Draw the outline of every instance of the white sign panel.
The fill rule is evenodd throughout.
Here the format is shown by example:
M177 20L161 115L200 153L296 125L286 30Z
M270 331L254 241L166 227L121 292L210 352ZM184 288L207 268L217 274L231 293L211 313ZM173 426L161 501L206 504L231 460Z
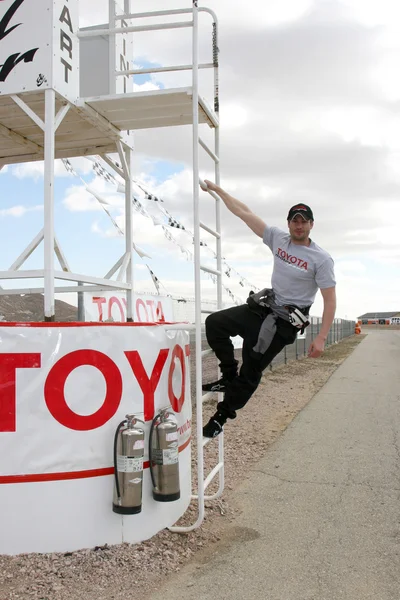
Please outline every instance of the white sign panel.
M76 34L79 24L78 0L54 0L53 8L53 88L71 101L75 101L79 95L79 42Z
M188 334L182 331L170 332L160 325L144 326L137 324L41 324L0 326L0 388L2 392L0 407L0 505L8 509L0 512L0 554L64 551L109 543L136 542L149 538L160 530L175 523L185 511L190 501L191 487L190 468L191 413ZM116 428L129 412L145 421L145 443L142 513L123 517L112 512L112 500L114 483L113 442ZM177 421L181 498L173 502L160 503L153 500L148 455L149 433L152 420L163 407L171 407Z
M99 294L84 293L85 321L91 321L104 322L108 321L121 322L126 322L126 293L117 292L107 292ZM168 322L174 322L173 307L172 299L164 296L152 295L140 295L134 294L134 300L133 304L134 312L134 321L145 323Z
M52 58L51 54L52 22L52 2L48 0L37 0L33 11L32 0L3 0L0 4L0 95L24 92L49 87L52 77Z
M54 88L70 100L78 98L78 67L79 63L78 42L76 35L78 24L78 0L17 0L1 0L0 8L0 95L12 94L49 88Z

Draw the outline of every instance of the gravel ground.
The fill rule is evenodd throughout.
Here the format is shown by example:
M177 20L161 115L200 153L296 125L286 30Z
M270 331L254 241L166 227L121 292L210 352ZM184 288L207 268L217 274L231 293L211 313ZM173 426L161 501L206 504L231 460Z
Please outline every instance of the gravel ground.
M235 488L246 479L250 467L265 454L269 445L273 443L296 415L311 399L364 336L353 336L328 348L320 359L302 359L266 372L256 393L235 421L229 422L225 429L225 490L221 499L207 502L204 524L195 531L181 535L164 530L148 541L135 545L126 544L100 547L71 553L18 555L14 557L0 555L0 600L125 600L129 597L145 600L152 598L152 592L164 576L179 571L195 552L221 539L227 522L233 521L237 512L235 505ZM211 442L205 449L206 472L216 464L216 442ZM197 517L197 505L193 503L178 524L190 524L195 522ZM205 362L206 379L214 374L216 361ZM205 407L205 419L215 410L215 401L209 401ZM206 493L216 490L216 484L212 484ZM194 458L193 465L195 472L196 462Z

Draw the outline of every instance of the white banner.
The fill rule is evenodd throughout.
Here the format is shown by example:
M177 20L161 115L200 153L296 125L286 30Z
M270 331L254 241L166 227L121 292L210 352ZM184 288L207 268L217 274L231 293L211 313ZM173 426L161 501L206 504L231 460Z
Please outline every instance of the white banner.
M191 491L190 459L191 411L188 333L181 331L167 331L162 325L144 326L137 324L27 324L23 326L0 326L0 388L2 392L0 407L0 505L8 509L0 512L0 554L64 551L108 543L137 542L148 538L178 520L189 504ZM142 513L123 518L112 512L113 476L113 438L117 426L129 412L145 421L145 445ZM160 408L171 406L177 419L181 492L180 501L160 503L153 500L148 464L148 441L151 422Z
M113 292L106 292L99 294L84 293L84 299L85 319L87 322L91 321L104 322L108 321L121 322L126 322L126 294L122 292L117 291ZM134 294L134 300L133 305L135 322L143 323L174 322L173 305L172 299L168 297L155 295L144 295Z

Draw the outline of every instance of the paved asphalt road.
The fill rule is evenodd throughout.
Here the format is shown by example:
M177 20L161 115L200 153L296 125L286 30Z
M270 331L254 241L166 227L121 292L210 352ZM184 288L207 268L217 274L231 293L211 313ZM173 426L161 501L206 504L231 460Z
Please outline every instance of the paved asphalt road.
M162 588L151 595L152 600L251 600L400 600L400 331L371 331L255 467L249 479L236 492L243 511L227 528L226 534L219 543L193 560L178 574L166 580Z

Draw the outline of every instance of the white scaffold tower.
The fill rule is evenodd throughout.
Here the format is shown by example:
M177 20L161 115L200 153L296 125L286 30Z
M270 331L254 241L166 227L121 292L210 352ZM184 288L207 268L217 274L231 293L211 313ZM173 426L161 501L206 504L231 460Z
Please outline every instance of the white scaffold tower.
M190 7L138 13L131 13L130 0L124 0L124 6L119 8L113 0L109 0L109 23L79 30L79 1L40 0L38 10L33 15L31 3L9 2L1 9L6 28L2 41L2 56L8 56L0 68L0 166L31 161L44 161L44 226L7 270L0 272L0 280L33 279L43 280L42 288L0 288L0 295L43 292L45 321L55 321L54 296L56 292L76 292L78 283L82 292L125 290L127 301L127 321L133 321L133 254L134 250L132 188L133 132L138 129L191 125L193 144L192 156L196 357L196 393L198 488L193 498L198 499L198 519L189 527L171 527L171 531L184 532L197 528L203 521L205 500L217 498L222 494L224 482L223 433L214 441L203 439L203 403L210 394L202 395L202 357L210 351L202 351L201 271L211 274L216 280L218 310L222 307L222 268L220 202L218 196L210 192L215 200L214 225L202 223L199 217L199 157L200 149L210 157L215 169L215 182L220 182L219 139L218 51L218 26L216 14L210 9L198 6L198 0L192 0ZM55 234L54 211L54 160L94 155L100 155L107 165L125 180L125 252L103 278L71 272L67 259ZM192 34L192 60L188 64L139 69L131 69L132 36L139 33L190 27ZM141 92L133 92L133 75L188 70L192 73L192 86ZM199 63L199 12L211 17L212 60L208 63ZM202 264L200 230L204 230L215 238L216 256L215 269ZM200 69L212 69L214 74L214 95L212 109L199 92L199 73ZM210 441L219 445L218 462L208 475L204 474L203 447ZM43 241L43 268L35 270L22 269L25 261ZM214 144L207 144L200 135L200 127L204 123L214 131ZM206 497L206 489L216 476L219 481L218 492ZM104 69L93 77L93 60L102 62ZM71 282L71 285L55 286L55 280ZM190 329L190 326L176 324L170 329ZM118 165L111 155L116 153L120 156ZM55 264L56 255L60 268Z

